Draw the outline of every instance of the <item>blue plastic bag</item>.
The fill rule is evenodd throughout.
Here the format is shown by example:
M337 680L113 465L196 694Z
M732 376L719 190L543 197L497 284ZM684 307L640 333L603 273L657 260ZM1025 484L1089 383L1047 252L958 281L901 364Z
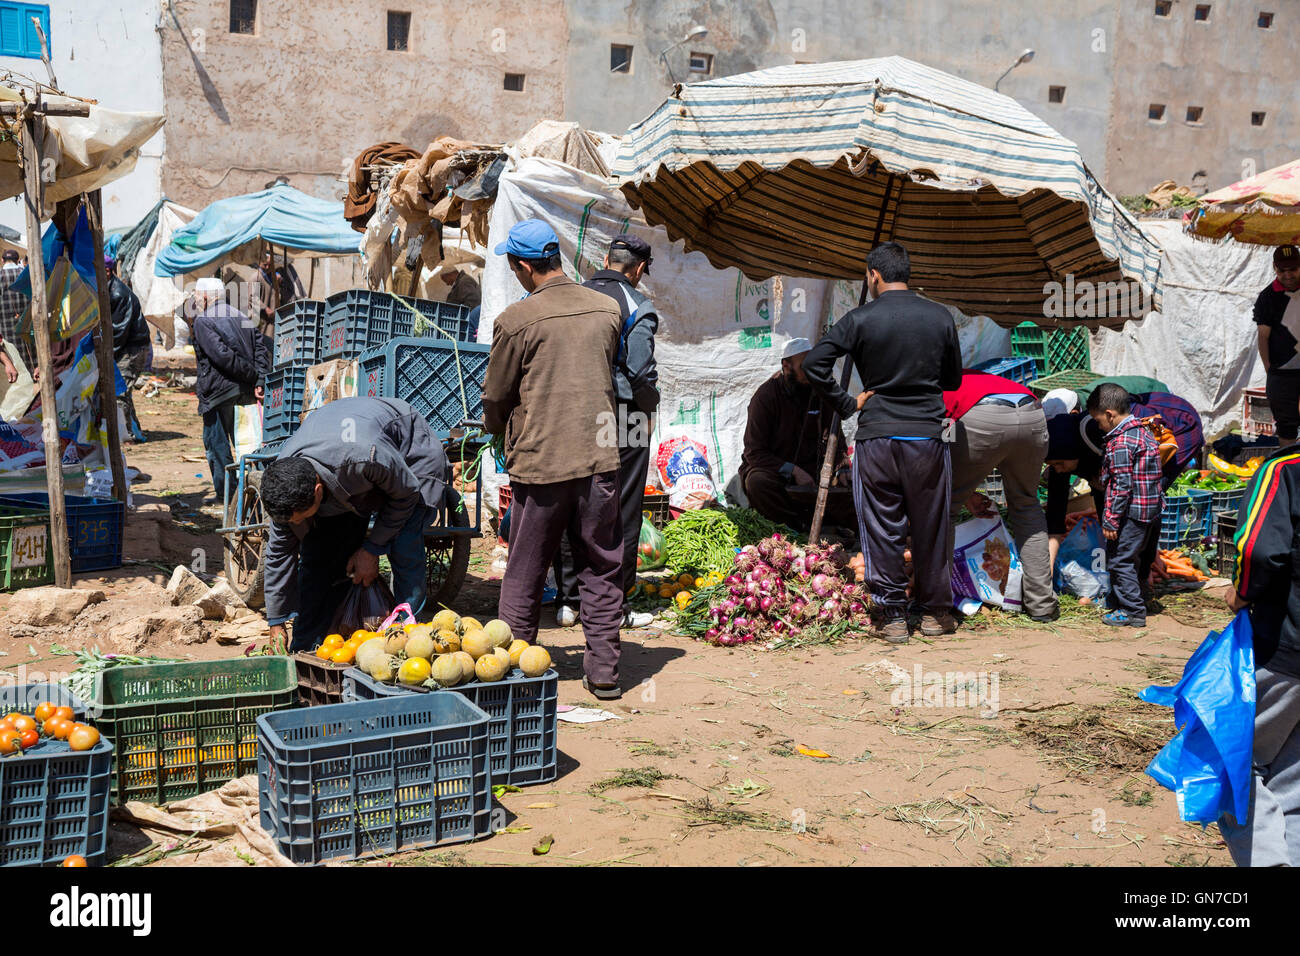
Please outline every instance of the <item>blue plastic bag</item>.
M1110 588L1108 573L1105 568L1105 543L1097 517L1090 515L1079 520L1062 541L1058 554L1055 584L1058 591L1072 593L1082 599L1097 600L1106 596Z
M1148 775L1175 793L1181 821L1207 824L1230 812L1239 824L1247 821L1252 783L1253 733L1256 709L1255 674L1251 625L1247 611L1240 611L1222 632L1211 632L1186 663L1181 680L1172 687L1150 686L1138 695L1143 701L1173 708L1178 733L1155 757L1147 769Z

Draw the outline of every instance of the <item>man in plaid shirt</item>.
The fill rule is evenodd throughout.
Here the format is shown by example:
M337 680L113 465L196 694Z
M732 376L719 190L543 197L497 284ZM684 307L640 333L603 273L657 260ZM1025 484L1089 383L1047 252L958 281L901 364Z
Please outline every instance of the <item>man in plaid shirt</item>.
M1124 388L1114 383L1101 383L1089 396L1086 409L1105 434L1105 447L1100 478L1105 497L1104 513L1101 517L1102 530L1107 543L1107 568L1111 584L1110 611L1101 618L1107 625L1142 627L1146 625L1146 608L1142 596L1138 573L1139 557L1153 535L1158 535L1163 502L1161 482L1162 468L1158 444L1147 426L1130 413L1131 397Z
M23 270L20 264L18 252L8 250L3 253L3 264L0 268L0 335L6 341L12 341L17 348L20 356L30 371L34 366L34 356L29 337L17 335L17 326L28 305L28 297L22 293L15 291L11 287Z

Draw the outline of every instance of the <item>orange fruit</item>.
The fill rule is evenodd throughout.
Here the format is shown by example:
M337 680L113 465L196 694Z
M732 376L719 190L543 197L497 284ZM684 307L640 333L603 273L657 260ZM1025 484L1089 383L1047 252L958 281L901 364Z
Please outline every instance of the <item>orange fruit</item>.
M375 635L363 629L357 629L350 636L349 640L355 642L361 642Z
M670 586L664 585L659 588L658 595L659 597L667 599L673 596L674 592Z
M677 579L678 583L686 587L692 586L694 579L689 573L683 573Z
M342 646L345 643L345 639L339 634L331 634L326 637L322 643L323 646L336 647Z
M316 649L315 654L319 659L328 660L336 648L331 647L327 645L323 644Z
M345 645L337 649L331 654L330 659L333 663L340 664L349 664L353 662L356 650L355 646Z

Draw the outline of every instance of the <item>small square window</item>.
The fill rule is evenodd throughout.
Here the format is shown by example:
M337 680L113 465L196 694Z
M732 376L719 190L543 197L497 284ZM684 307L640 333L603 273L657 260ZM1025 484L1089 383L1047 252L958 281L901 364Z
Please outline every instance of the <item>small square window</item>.
M1201 123L1203 116L1203 108L1198 106L1188 106L1186 112L1186 122L1190 124L1197 124Z
M610 72L625 73L631 73L633 47L631 45L611 44L610 51Z
M241 34L256 34L256 24L257 0L230 0L230 17L229 32Z
M708 75L712 73L713 59L713 54L692 51L690 55L689 71L694 74Z
M1065 94L1065 86L1049 86L1048 99L1050 103L1063 103Z
M1148 112L1148 119L1154 121L1164 121L1166 108L1164 104L1158 104L1154 103L1149 105Z
M525 74L507 73L504 78L504 89L508 91L520 92L524 91Z
M1264 126L1266 117L1266 111L1253 111L1251 114L1251 126L1260 127Z
M410 12L387 11L387 50L392 51L409 51L409 32L411 16Z
M1211 4L1199 4L1195 6L1194 15L1194 20L1201 22L1208 22L1210 17Z
M1260 12L1258 15L1257 26L1262 29L1271 29L1273 24L1274 14L1270 12Z
M1170 17L1172 10L1172 0L1156 0L1155 5L1155 16L1160 17Z

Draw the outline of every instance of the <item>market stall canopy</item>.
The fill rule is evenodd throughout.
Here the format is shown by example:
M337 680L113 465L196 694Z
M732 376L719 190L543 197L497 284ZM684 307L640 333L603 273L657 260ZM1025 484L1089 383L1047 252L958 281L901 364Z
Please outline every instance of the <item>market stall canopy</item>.
M1245 243L1274 246L1300 243L1300 158L1200 197L1197 208L1185 218L1188 233L1194 236L1214 240L1231 239Z
M186 226L173 234L171 243L158 256L154 269L157 276L173 276L192 272L235 253L248 244L264 241L274 246L286 248L299 256L344 255L358 253L360 238L342 217L342 204L314 198L290 186L282 184L266 190L217 201L208 206Z
M134 169L141 147L163 127L164 115L151 112L119 112L91 104L88 116L46 116L41 155L46 161L53 160L53 180L46 179L44 213L49 216L57 202L99 189L129 174ZM24 182L19 160L20 145L16 137L22 134L16 131L0 140L0 200L24 194ZM9 86L0 86L0 102L22 102L19 91ZM45 105L73 104L85 102L71 97L48 95L42 100Z
M613 170L614 181L651 224L664 224L670 237L704 253L717 268L735 266L757 281L778 274L859 280L875 236L900 241L911 252L913 289L1009 326L1026 320L1052 325L1044 313L1048 282L1126 282L1159 300L1160 250L1086 168L1077 146L1008 97L898 56L827 64L785 66L678 87L658 109L626 134ZM1089 325L1120 326L1132 315L1086 317Z

